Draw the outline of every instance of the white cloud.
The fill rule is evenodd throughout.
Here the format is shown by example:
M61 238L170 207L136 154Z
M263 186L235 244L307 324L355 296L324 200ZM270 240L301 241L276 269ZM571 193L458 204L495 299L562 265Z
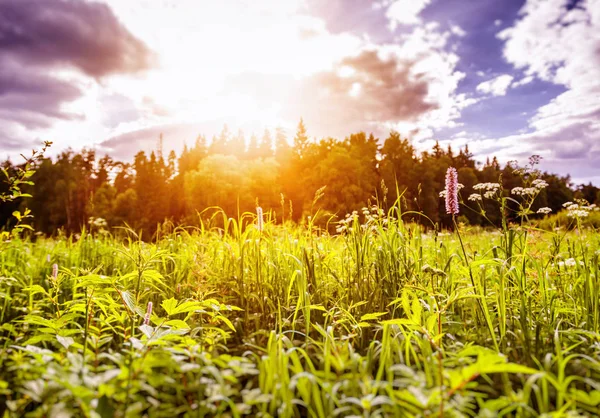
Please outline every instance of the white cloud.
M499 38L506 41L504 52L505 59L517 68L524 70L527 76L514 84L523 85L533 77L564 86L567 90L539 108L529 122L532 133L514 136L515 149L521 146L525 140L534 152L547 154L549 161L556 165L563 159L571 160L574 170L589 164L600 165L600 50L600 0L590 0L579 2L578 7L567 10L568 0L528 0L520 12L521 17L513 27L504 30L498 34Z
M511 86L511 88L515 88L518 87L531 83L534 79L534 77L530 75L524 77L519 80L513 82Z
M455 35L459 37L463 37L467 35L466 31L463 29L458 25L451 25L450 27L450 31Z
M427 6L432 0L394 0L387 9L386 16L390 22L390 27L393 31L399 24L404 24L413 25L421 22L419 15Z
M486 94L490 94L494 96L504 96L506 93L513 79L513 76L507 74L503 74L492 79L481 83L477 85L476 90L482 93Z

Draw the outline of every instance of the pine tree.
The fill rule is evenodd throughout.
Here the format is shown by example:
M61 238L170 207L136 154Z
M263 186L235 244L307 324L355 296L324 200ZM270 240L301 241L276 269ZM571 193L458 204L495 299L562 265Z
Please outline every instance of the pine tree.
M297 128L296 134L294 138L294 151L297 157L302 158L305 156L308 147L309 141L303 119L301 118Z

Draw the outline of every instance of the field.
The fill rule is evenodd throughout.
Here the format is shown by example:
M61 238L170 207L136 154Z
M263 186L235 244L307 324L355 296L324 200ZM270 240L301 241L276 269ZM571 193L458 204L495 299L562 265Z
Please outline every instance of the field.
M276 225L267 218L263 226L252 213L235 220L218 213L199 228L163 228L152 243L144 243L132 231L120 230L114 235L83 232L80 237L12 241L2 244L0 255L0 417L272 416L290 417L533 416L592 416L600 414L600 235L592 229L541 231L523 224L496 231L460 226L459 231L435 233L375 209L366 210L369 216L351 217L336 235L311 225Z

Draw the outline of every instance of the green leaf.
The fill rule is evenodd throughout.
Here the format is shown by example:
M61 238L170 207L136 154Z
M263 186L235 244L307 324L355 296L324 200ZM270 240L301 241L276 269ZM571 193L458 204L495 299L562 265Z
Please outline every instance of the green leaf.
M387 314L389 312L378 312L374 313L371 313L363 315L360 320L361 322L364 321L370 321L375 320Z
M172 297L169 299L164 300L161 304L162 307L165 311L168 316L172 315L174 311L177 306L177 300Z
M174 329L189 329L190 327L186 322L181 320L175 319L164 322L164 325L171 327Z
M25 290L31 292L33 296L34 295L40 293L45 294L43 295L49 296L48 292L42 286L38 285L33 285L24 289Z
M199 310L203 308L203 304L199 302L195 301L186 301L179 303L173 297L162 301L161 305L169 317L170 316L183 313L191 312Z

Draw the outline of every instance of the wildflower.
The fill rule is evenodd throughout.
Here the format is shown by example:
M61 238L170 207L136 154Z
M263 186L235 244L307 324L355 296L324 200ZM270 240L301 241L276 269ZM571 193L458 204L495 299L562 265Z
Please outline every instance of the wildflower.
M535 195L538 191L539 190L534 187L530 187L526 188L520 187L516 187L511 190L511 194L524 196L529 195Z
M543 208L539 208L537 211L538 214L548 214L552 212L552 209L548 207L541 207Z
M446 210L447 214L455 215L459 213L458 196L458 175L456 169L450 166L447 171L445 180L446 188L446 197L445 195Z
M588 216L589 214L589 212L585 210L570 209L567 214L567 217L578 218L584 218Z
M500 189L501 187L499 183L478 183L473 186L473 189L476 190L496 191Z
M532 182L532 185L534 188L541 189L548 187L548 183L545 181L541 179L537 179Z
M264 223L263 214L263 210L260 206L256 208L257 218L257 223L256 225L258 230L261 232L263 231Z
M577 264L575 259L573 258L569 258L564 261L564 265L568 267L572 267L576 265Z
M48 253L46 259L47 263L50 263L51 259L50 253L49 255Z
M529 164L533 166L539 164L542 158L540 155L534 154L529 157Z
M153 305L152 302L148 302L147 306L147 310L145 315L144 318L144 325L149 325L152 312Z
M482 196L479 194L471 194L468 199L468 200L473 201L480 201L482 200Z
M588 216L590 212L594 211L596 209L595 205L587 205L587 201L583 200L577 200L577 203L570 202L566 202L563 206L567 209L567 217L576 218L584 218Z
M59 270L58 264L53 264L52 269L52 279L55 280L57 279Z
M487 191L484 193L484 197L489 199L493 198L496 192L497 191Z

